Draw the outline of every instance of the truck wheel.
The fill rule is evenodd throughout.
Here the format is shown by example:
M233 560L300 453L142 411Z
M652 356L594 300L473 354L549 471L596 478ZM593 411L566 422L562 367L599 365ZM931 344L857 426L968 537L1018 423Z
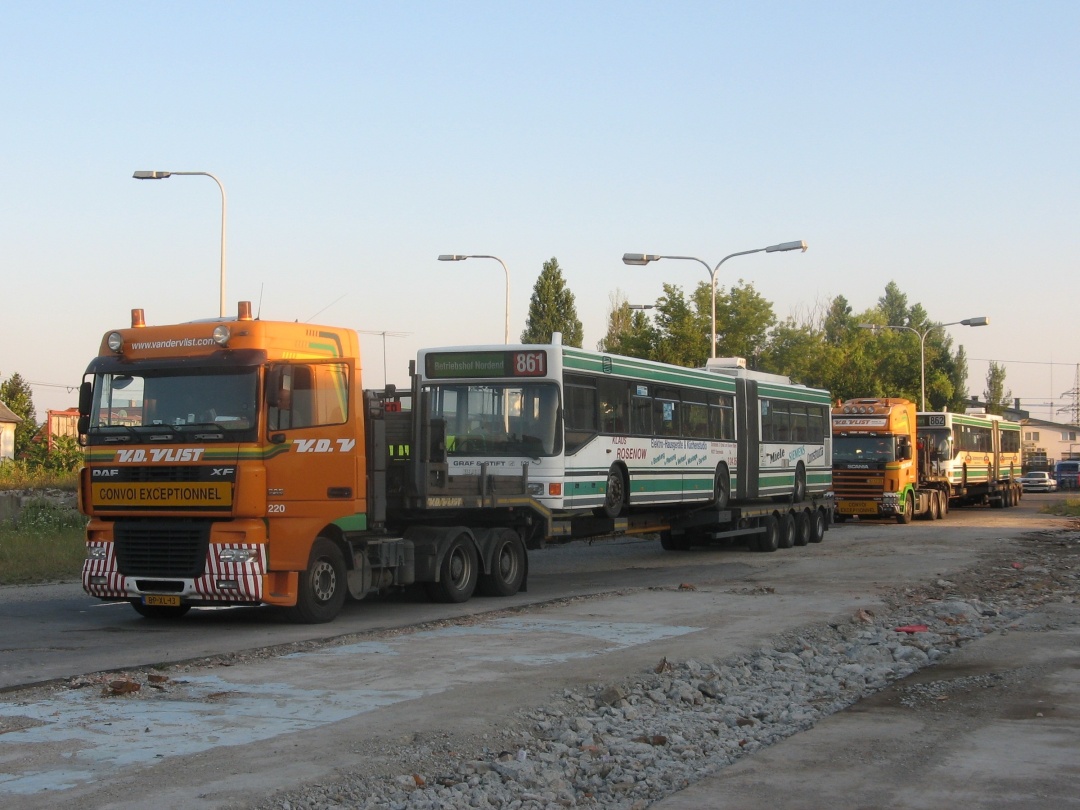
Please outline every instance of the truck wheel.
M335 618L343 605L348 590L344 557L338 545L329 539L321 536L315 540L310 553L308 567L299 575L297 601L292 611L295 618L304 623L326 623Z
M799 512L795 517L796 529L794 539L794 545L802 547L807 545L809 541L811 532L811 521L809 509Z
M764 518L764 527L765 531L757 536L758 538L755 550L763 552L775 552L779 547L780 526L779 521L775 514L771 514Z
M438 582L425 583L425 590L432 601L451 603L461 603L467 601L476 589L478 577L478 562L476 550L469 537L464 534L458 534L450 543L445 552L439 573L440 577Z
M827 526L825 511L821 508L813 510L810 520L811 526L809 540L812 543L819 543L823 541Z
M727 509L730 501L730 476L728 468L725 464L721 464L718 468L715 477L713 499L713 506L719 510Z
M943 518L942 493L937 490L931 490L932 502L931 507L935 519L939 520Z
M911 522L914 510L914 501L912 493L909 491L906 495L901 505L901 508L896 517L897 523L902 524L908 524Z
M948 493L944 491L939 491L939 495L940 499L942 516L948 515L950 508L950 499Z
M191 605L169 606L152 606L143 604L140 599L131 599L130 603L136 612L145 618L156 620L176 620L181 618L188 613L191 608Z
M807 493L805 466L800 462L796 470L793 491L793 499L794 503L799 503L805 500Z
M796 530L796 519L794 514L789 511L782 515L779 521L780 531L778 544L779 548L789 549L795 544Z
M526 552L519 536L511 530L497 531L491 554L490 574L480 574L477 584L477 589L483 596L510 596L517 593L524 578L526 563Z
M628 505L628 485L621 467L614 463L608 472L604 504L601 511L603 516L612 519L616 518L624 514Z

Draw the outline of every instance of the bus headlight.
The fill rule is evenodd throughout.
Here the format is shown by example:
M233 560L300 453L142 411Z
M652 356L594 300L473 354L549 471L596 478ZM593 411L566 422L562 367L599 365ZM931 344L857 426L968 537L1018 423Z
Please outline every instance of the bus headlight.
M527 486L527 493L529 496L538 498L544 496L545 492L545 488L543 483L535 482L530 482Z

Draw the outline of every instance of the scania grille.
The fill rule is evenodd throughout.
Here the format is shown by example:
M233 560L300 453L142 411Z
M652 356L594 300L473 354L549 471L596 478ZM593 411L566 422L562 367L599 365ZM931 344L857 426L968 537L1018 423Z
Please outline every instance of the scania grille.
M115 552L120 573L127 576L197 578L203 574L210 533L210 520L166 520L130 521L117 521L114 527Z
M846 470L833 468L833 487L836 497L851 499L869 499L880 498L884 491L884 472L875 470Z

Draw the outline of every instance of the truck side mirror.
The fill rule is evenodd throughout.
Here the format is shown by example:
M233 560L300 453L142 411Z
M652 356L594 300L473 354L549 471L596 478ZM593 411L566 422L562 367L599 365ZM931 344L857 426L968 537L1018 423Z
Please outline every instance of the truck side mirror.
M281 393L283 389L285 374L285 367L280 365L271 367L268 372L266 378L266 384L265 399L268 406L273 407L277 407L281 401Z
M911 459L911 448L910 444L906 444L898 447L898 453L897 451L898 460L902 461Z

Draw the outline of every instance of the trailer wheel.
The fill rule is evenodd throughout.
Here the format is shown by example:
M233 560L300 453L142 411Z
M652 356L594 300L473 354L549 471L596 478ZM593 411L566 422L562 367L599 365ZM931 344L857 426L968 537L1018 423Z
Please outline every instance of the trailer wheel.
M909 491L906 495L902 503L901 508L896 517L897 523L902 524L909 524L912 520L914 509L914 501L913 494Z
M478 561L476 549L467 535L463 533L456 536L447 547L440 567L439 581L425 583L425 590L432 601L451 603L461 603L467 601L476 589L478 577Z
M805 500L807 494L806 477L806 473L804 465L800 462L797 466L793 490L793 502L799 503Z
M780 516L779 522L780 530L778 544L780 548L786 549L794 547L797 529L795 516L793 512L789 511Z
M715 478L713 498L713 506L719 510L723 510L728 507L730 500L730 474L726 464L722 464L718 466Z
M795 517L796 529L794 537L794 545L802 547L807 545L810 539L811 527L811 520L809 510L801 510Z
M758 540L755 550L763 552L774 552L779 548L780 526L779 520L775 514L770 514L764 518L764 532L758 535Z
M299 574L297 602L292 611L294 617L305 624L326 623L335 618L343 605L348 590L344 557L338 545L327 538L320 536L314 542L310 554L307 569Z
M611 519L619 517L625 512L628 506L628 483L621 467L614 463L608 471L604 505L601 510L601 515Z
M823 541L827 526L825 511L821 508L813 510L810 520L810 530L809 541L812 543L819 543Z
M490 574L480 574L477 584L477 589L482 596L511 596L517 593L524 578L526 563L526 552L519 536L512 530L507 529L496 532L494 543L491 553Z
M940 499L942 516L948 515L950 508L950 499L947 492L939 490L939 495Z
M152 620L176 620L181 618L187 614L191 608L191 605L169 606L156 606L146 605L139 599L131 599L130 603L136 612L143 617Z

